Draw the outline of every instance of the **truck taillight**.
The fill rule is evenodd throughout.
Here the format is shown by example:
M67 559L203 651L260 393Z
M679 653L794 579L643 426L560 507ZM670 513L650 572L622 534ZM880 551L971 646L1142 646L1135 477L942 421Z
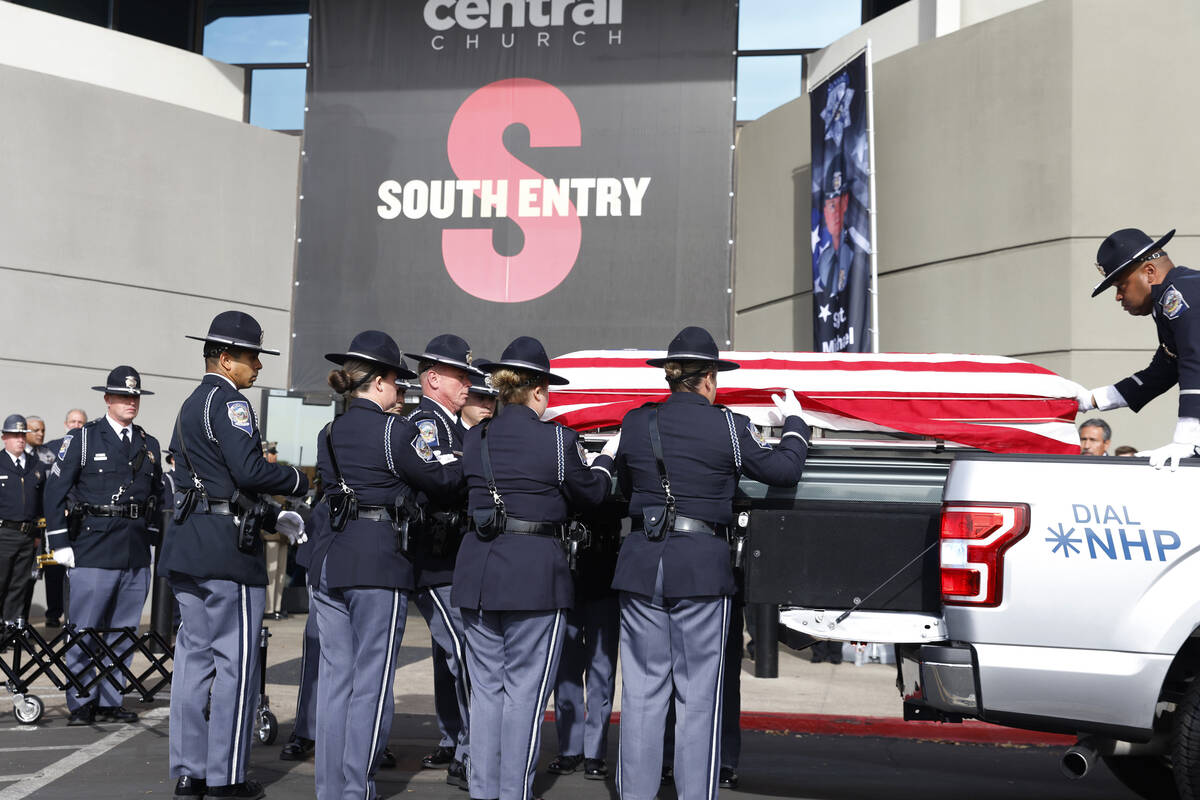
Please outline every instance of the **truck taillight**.
M945 503L942 508L940 553L942 599L944 604L993 607L1000 604L1003 581L1003 559L1006 550L1027 533L1029 522L1029 507L1025 504L997 504Z

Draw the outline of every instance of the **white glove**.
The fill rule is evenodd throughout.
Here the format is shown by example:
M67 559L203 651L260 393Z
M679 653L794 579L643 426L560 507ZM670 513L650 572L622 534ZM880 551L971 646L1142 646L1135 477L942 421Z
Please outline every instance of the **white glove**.
M1182 442L1172 442L1159 448L1135 453L1140 457L1149 457L1150 465L1157 469L1167 468L1172 472L1176 471L1180 459L1193 456L1195 449L1194 444Z
M802 407L791 389L787 389L783 395L772 395L771 398L777 409L769 411L768 416L769 424L776 427L783 425L788 417L794 416L799 417L802 413Z
M1083 413L1089 411L1094 410L1098 407L1095 402L1093 390L1085 390L1081 386L1076 395L1076 399L1078 404L1078 412Z
M619 431L606 442L601 451L601 455L606 455L614 459L618 451L621 435Z
M51 554L56 562L61 565L68 568L74 568L76 564L73 549L69 547L55 549Z
M303 518L295 511L286 510L280 512L276 521L276 532L285 535L292 545L304 544L307 540Z

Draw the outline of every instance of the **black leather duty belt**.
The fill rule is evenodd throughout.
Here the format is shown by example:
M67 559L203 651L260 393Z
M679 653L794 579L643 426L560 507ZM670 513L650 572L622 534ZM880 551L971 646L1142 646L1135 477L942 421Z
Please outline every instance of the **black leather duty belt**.
M86 516L134 519L139 519L144 516L146 509L146 504L132 502L127 504L111 505L99 505L85 504L83 509Z
M37 521L29 520L6 520L0 519L0 528L6 528L16 530L23 534L30 534L35 532L37 528Z
M236 516L240 511L227 500L209 499L207 505L207 510L197 509L194 513L232 516Z
M357 512L357 519L362 520L384 521L391 522L392 518L388 506L367 505L359 504Z
M716 525L702 520L677 515L671 530L677 532L687 532L702 533L727 539L731 526L725 524ZM644 529L644 517L638 516L631 519L633 531Z
M562 523L534 522L510 518L506 518L505 522L504 533L511 534L543 536L561 539L564 527Z

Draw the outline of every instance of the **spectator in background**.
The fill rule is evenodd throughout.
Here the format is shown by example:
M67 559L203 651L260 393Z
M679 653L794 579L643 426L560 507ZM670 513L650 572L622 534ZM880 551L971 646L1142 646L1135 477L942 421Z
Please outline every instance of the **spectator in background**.
M46 611L45 628L60 628L65 607L64 584L67 568L59 564L44 566L42 573L45 581L46 601ZM88 418L86 412L78 408L69 410L64 420L65 431L68 434L83 427ZM70 440L63 436L46 444L45 449L49 454L52 462L64 451Z
M1116 448L1113 455L1120 457L1132 457L1137 455L1137 448L1127 445L1123 445Z
M1105 421L1099 418L1093 418L1084 421L1079 428L1081 455L1107 456L1111 437L1111 428Z
M288 580L287 565L289 541L284 534L263 532L260 534L265 544L264 550L268 579L264 615L265 619L281 620L289 617L282 607L283 591ZM264 455L267 462L274 464L278 462L277 448L274 443L269 443ZM286 498L277 497L276 499L286 502Z
M26 453L35 456L39 462L48 467L54 462L55 452L45 445L46 425L42 417L34 415L27 415Z

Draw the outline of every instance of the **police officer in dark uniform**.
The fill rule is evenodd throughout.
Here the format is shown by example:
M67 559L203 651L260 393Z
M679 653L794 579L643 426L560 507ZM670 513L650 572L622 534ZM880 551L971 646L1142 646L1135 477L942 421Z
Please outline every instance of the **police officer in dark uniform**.
M573 587L562 539L571 509L597 506L610 491L612 455L601 454L588 469L575 431L539 419L547 407L549 386L565 384L566 380L551 373L544 348L536 339L522 336L510 343L499 361L483 365L499 392L500 408L496 415L468 432L464 444L464 462L474 534L463 539L454 573L452 603L461 609L467 633L468 672L471 677L471 731L470 796L487 800L529 800L539 748L541 719L558 667L565 610L572 606Z
M418 499L425 512L415 540L418 591L415 600L430 629L431 638L443 662L435 666L435 706L438 710L438 723L445 743L451 732L455 732L454 754L447 770L447 783L466 789L469 783L465 765L469 757L469 677L464 666L465 644L461 614L449 603L456 553L467 526L465 496L458 496L453 503L434 503L424 496ZM464 431L459 415L467 400L473 377L479 375L468 342L452 333L435 336L422 352L404 354L417 361L422 395L419 405L408 417L418 430L411 447L428 463L461 454ZM440 747L423 758L423 765L435 767L447 751ZM448 673L452 681L437 680Z
M409 593L415 590L414 566L407 553L406 527L418 490L435 502L447 502L462 495L462 464L457 458L425 460L420 453L421 432L405 418L385 412L397 403L397 380L415 375L405 367L397 344L385 333L368 330L355 337L347 352L325 356L341 368L330 373L329 384L347 399L347 410L317 437L317 466L326 492L314 515L315 538L309 573L320 639L321 661L317 703L316 784L318 800L375 797L374 776L390 732L396 659L405 626Z
M265 793L259 783L245 779L246 762L259 690L258 638L264 610L267 579L260 529L282 532L295 544L304 538L303 521L295 511L283 511L262 498L269 495L304 496L308 487L307 477L294 467L268 463L262 453L261 435L253 408L241 391L252 387L262 366L259 353L279 354L262 346L262 328L253 317L237 310L218 313L205 336L187 336L204 342L206 375L181 407L169 447L176 465L176 505L171 531L165 542L158 569L168 576L183 618L176 641L170 715L170 776L177 779L175 797L261 797Z
M109 373L105 385L91 388L103 392L108 414L65 436L49 474L44 498L47 510L47 544L56 561L68 568L68 617L79 628L138 627L149 588L151 544L160 539L161 453L158 441L133 422L140 408L140 397L154 393L141 388L140 375L130 366L119 366ZM88 695L80 696L72 686L66 690L71 725L89 725L96 720L133 722L138 715L121 707L121 692L108 681L103 681ZM67 668L84 679L91 674L90 657L79 647L67 651Z
M1137 413L1150 401L1175 385L1179 385L1178 419L1172 442L1157 449L1137 454L1148 456L1154 468L1169 467L1173 472L1181 458L1195 455L1200 444L1200 272L1174 264L1163 247L1174 236L1174 229L1156 241L1139 229L1116 230L1098 248L1096 266L1104 278L1091 293L1094 298L1111 286L1116 286L1115 298L1126 312L1135 316L1153 315L1159 344L1149 365L1144 369L1114 384L1083 392L1078 398L1080 412L1128 407Z
M672 340L666 357L646 362L664 368L671 393L663 403L648 404L628 413L622 424L616 468L621 490L630 501L631 531L622 545L613 586L621 592L622 717L617 790L625 800L652 800L660 786L665 719L672 697L678 698L674 779L680 800L711 800L718 790L724 654L729 630L731 596L736 592L728 539L733 516L732 501L741 473L773 486L794 486L801 477L810 433L793 395L775 399L786 417L779 447L770 447L747 418L715 404L717 372L736 369L738 364L721 359L711 335L700 327L686 327Z
M23 615L27 588L30 583L35 557L35 540L38 532L37 521L42 515L42 495L45 478L45 468L37 458L25 453L27 422L20 414L11 414L4 420L3 429L4 454L0 454L0 624L15 625Z

